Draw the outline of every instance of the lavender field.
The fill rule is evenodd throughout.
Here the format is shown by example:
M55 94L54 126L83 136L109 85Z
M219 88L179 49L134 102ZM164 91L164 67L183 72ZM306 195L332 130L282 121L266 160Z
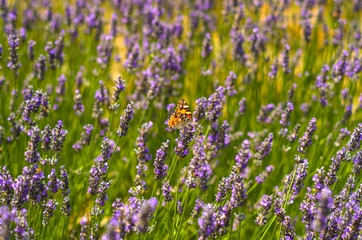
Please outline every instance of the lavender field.
M362 240L362 2L358 0L144 0L0 0L0 239L241 239L355 239Z

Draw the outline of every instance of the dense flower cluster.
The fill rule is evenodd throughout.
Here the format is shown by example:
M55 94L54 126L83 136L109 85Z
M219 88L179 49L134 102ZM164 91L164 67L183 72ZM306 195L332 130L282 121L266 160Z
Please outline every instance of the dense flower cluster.
M14 1L0 0L0 167L0 239L211 239L329 239L356 240L362 238L362 146L362 103L361 82L362 64L361 1L324 0L290 1L195 0L191 1L137 0Z

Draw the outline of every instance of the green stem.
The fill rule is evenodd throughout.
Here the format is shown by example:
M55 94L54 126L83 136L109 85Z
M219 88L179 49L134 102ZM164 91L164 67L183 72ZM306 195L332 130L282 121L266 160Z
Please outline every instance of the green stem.
M188 187L185 195L182 201L182 206L186 207L184 208L186 209L188 201L188 197L190 190ZM177 228L181 228L181 227L183 224L183 220L185 213L183 213L181 217L180 225L179 227L177 223L176 226ZM178 232L177 230L176 237L175 239L177 240L180 232L181 232L180 229ZM185 202L185 197L186 199L186 204L184 204Z
M175 204L174 202L174 209L175 207L174 212L173 220L172 229L172 237L173 237L175 229L176 221L175 222L177 210L177 203L179 188L179 176L177 179L176 192L176 196L174 200ZM178 161L177 167L179 170L180 166L180 162L182 161Z

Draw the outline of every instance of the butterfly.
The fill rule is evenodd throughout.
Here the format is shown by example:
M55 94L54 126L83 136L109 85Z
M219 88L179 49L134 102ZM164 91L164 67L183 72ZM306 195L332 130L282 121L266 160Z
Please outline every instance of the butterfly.
M182 99L179 99L175 112L172 114L168 122L168 126L171 128L179 129L183 129L184 128L193 122L192 118L192 114L190 110L188 105L185 100L181 98Z

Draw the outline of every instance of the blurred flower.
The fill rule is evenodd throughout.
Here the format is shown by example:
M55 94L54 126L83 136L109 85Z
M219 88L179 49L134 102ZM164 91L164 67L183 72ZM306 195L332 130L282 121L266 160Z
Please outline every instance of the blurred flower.
M208 239L208 238L213 232L215 228L215 223L214 212L213 208L211 204L207 204L203 206L203 211L202 215L198 220L198 224L200 228L198 232L199 236L198 240L203 240Z
M212 50L211 40L210 33L207 33L206 32L205 37L203 41L203 45L202 54L201 54L203 58L205 58L209 57Z
M7 65L12 71L16 71L21 65L21 64L19 61L18 50L19 42L19 38L17 38L16 34L10 34L8 38L9 49L8 47L8 49L10 53L9 59L9 63Z

